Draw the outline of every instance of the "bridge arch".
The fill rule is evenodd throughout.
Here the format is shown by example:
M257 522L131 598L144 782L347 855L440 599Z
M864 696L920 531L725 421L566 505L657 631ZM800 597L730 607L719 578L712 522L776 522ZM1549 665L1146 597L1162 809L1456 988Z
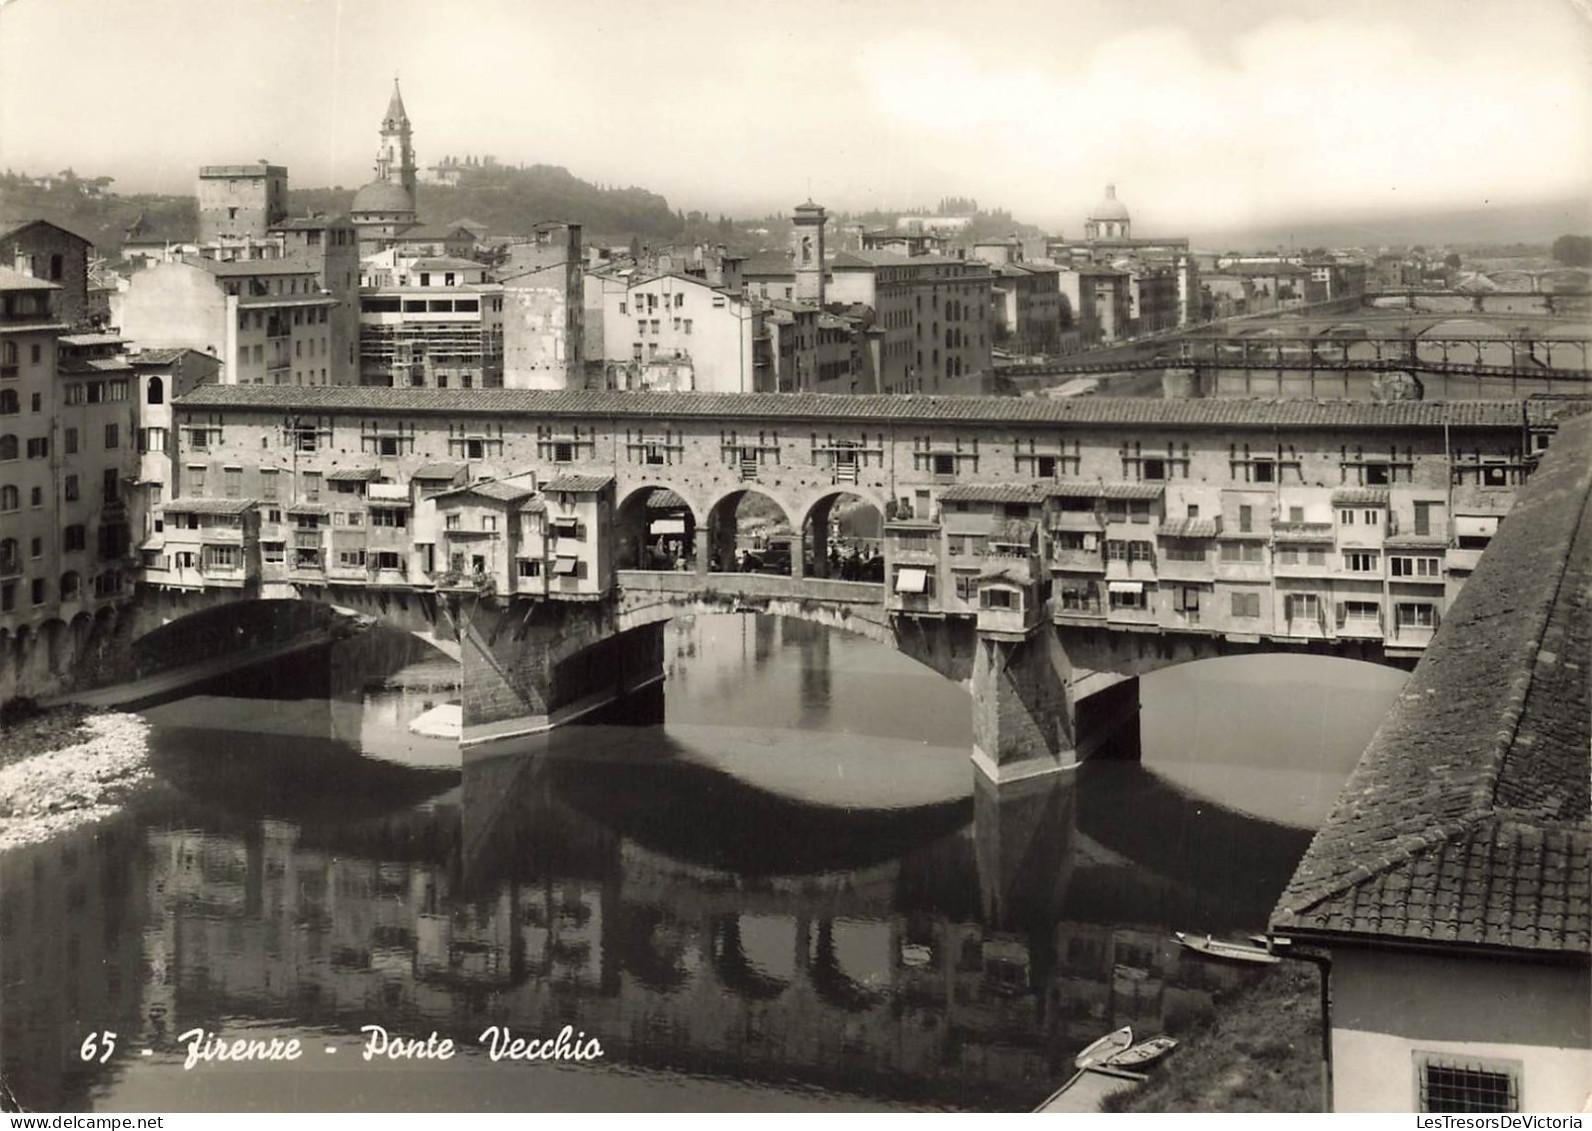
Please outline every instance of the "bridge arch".
M819 491L800 508L800 533L810 562L805 575L820 578L883 582L881 560L878 576L864 575L863 568L875 554L882 553L883 524L888 504L879 493L869 488L853 485L836 485Z
M706 513L708 567L710 572L755 572L789 577L799 575L800 543L794 539L799 532L792 518L793 508L776 494L758 484L748 484L725 491L711 504ZM744 508L749 531L743 535L741 529Z
M695 569L697 563L705 511L689 491L661 481L645 481L628 488L616 499L614 546L616 567L620 569L653 570Z

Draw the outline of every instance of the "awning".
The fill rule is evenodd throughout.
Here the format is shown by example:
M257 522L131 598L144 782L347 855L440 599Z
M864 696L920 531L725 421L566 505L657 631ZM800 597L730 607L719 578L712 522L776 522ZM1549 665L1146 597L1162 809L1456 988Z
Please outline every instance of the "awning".
M1457 535L1463 537L1492 537L1496 532L1499 520L1497 516L1455 516L1455 530Z
M903 568L897 572L895 591L899 593L921 594L926 592L928 577L927 569Z
M554 571L555 575L575 575L578 571L578 559L574 557L560 557L555 560Z
M655 535L686 534L686 525L683 518L663 518L654 520L651 524L651 533Z
M1112 593L1137 594L1142 593L1144 586L1142 582L1136 581L1112 581L1108 583L1108 591Z

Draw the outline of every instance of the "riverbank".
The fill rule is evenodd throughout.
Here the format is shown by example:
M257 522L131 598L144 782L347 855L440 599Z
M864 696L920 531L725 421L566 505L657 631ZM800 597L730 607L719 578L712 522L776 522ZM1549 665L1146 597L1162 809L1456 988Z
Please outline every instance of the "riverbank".
M1320 975L1314 966L1303 962L1285 962L1269 969L1260 981L1216 1002L1219 1014L1205 1026L1183 1038L1183 1045L1140 1087L1104 1098L1100 1110L1115 1112L1319 1112L1324 1110L1321 1051Z
M110 816L132 791L147 780L148 725L135 715L94 711L72 704L8 723L0 735L0 851L46 840L68 829Z

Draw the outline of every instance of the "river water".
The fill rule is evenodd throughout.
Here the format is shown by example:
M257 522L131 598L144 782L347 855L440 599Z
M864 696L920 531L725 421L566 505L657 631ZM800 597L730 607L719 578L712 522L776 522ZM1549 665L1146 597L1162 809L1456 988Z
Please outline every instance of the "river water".
M1141 759L1103 758L1064 778L997 792L974 777L968 692L882 646L802 622L728 614L669 625L665 682L601 719L506 747L468 750L409 732L410 719L457 696L456 667L415 639L384 629L203 687L149 711L156 787L115 820L0 857L0 1072L19 1100L33 1110L1029 1110L1066 1078L1073 1054L1100 1034L1129 1023L1139 1035L1186 1033L1253 973L1184 953L1169 937L1174 928L1238 937L1257 929L1404 677L1395 671L1309 657L1214 660L1144 678ZM185 1062L185 1035L196 1028L223 1038L299 1039L296 1063ZM603 1056L583 1061L494 1061L478 1038L490 1027L540 1041L562 1031ZM405 1039L452 1038L452 1059L364 1061L365 1025Z

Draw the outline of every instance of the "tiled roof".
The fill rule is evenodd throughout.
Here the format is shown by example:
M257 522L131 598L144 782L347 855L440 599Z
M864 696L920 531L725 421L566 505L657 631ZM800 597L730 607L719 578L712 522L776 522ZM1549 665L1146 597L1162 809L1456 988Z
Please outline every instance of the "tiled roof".
M433 462L422 465L413 472L411 479L453 479L459 474L466 470L467 465L462 463L446 462Z
M437 499L475 495L503 502L515 502L537 494L535 488L527 483L516 483L500 480L482 479L435 496Z
M186 347L173 347L171 348L145 348L128 355L127 360L135 366L152 365L167 365L180 359L190 352L199 352Z
M284 508L287 513L307 515L325 516L330 512L326 506L318 503L301 501L287 504Z
M589 493L601 491L613 482L612 477L568 474L560 476L546 483L543 488L544 493L562 492Z
M379 478L381 473L378 468L343 468L330 471L326 475L326 481L341 481L368 482Z
M438 270L486 270L486 265L477 261L456 257L443 257L418 258L408 265L409 270L433 271Z
M682 508L688 505L683 498L674 491L666 488L657 488L648 495L644 506L648 509L671 509Z
M128 371L134 368L123 354L110 357L64 358L58 363L58 373L65 375L87 375Z
M1388 506L1390 496L1388 488L1372 487L1349 487L1334 490L1330 499L1334 505L1373 505Z
M1272 915L1273 929L1283 934L1481 946L1585 956L1592 947L1592 763L1592 692L1592 418L1567 422L1483 556L1306 853Z
M1214 518L1205 519L1193 518L1163 520L1157 533L1163 537L1198 538L1213 538L1219 533L1219 522Z
M1079 397L1067 399L876 394L855 396L811 393L686 393L467 389L361 386L206 385L173 402L180 407L212 409L288 409L361 412L521 414L540 416L681 417L721 419L774 417L930 424L971 422L1044 425L1138 425L1158 427L1358 428L1520 427L1519 404L1506 401L1403 401L1383 403L1341 401Z
M964 484L947 487L938 494L942 502L968 501L975 502L1042 504L1046 494L1036 485L1031 484L1009 485L994 485Z
M518 508L521 513L538 513L545 512L546 506L545 500L539 496L527 498Z
M1046 487L1046 494L1054 496L1084 497L1116 499L1153 499L1163 497L1164 485L1158 483L1132 482L1069 481L1063 480Z
M36 218L18 223L0 230L0 240L7 240L28 228L37 225L41 225L52 228L83 244L92 246L93 241L86 238L76 232L50 221L40 218Z
M234 515L243 513L255 507L257 502L254 498L214 498L190 497L174 499L164 504L163 510L165 514L180 513L189 513L205 515Z
M313 267L298 259L256 259L232 261L225 261L196 256L184 256L184 262L204 269L215 275L223 277L265 275L311 275L316 272Z
M7 267L0 266L0 291L11 290L61 290L60 285L44 280L38 279L34 277Z

